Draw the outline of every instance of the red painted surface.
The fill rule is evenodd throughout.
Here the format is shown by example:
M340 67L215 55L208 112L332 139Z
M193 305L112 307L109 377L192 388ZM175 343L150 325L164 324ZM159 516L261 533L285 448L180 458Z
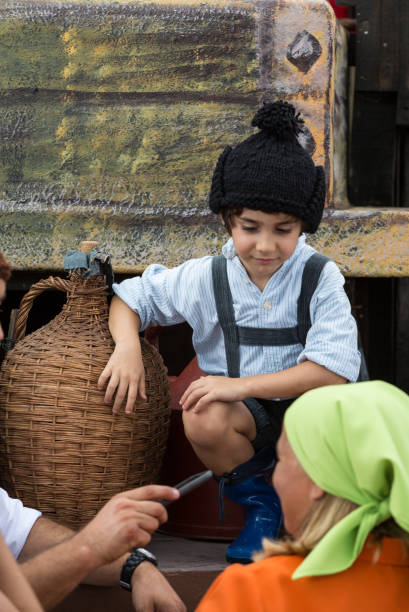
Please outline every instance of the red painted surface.
M336 6L336 0L329 0L330 3L334 9L335 13L338 18L345 18L349 17L349 10L347 6Z
M225 519L223 524L219 523L218 484L212 479L168 508L169 521L160 529L166 533L190 538L227 540L234 539L243 526L243 515L240 507L225 499ZM197 358L194 358L177 378L171 376L171 420L169 438L161 475L161 482L165 484L174 485L195 473L207 469L197 457L185 436L182 421L182 411L179 405L180 397L189 384L204 374L198 366Z

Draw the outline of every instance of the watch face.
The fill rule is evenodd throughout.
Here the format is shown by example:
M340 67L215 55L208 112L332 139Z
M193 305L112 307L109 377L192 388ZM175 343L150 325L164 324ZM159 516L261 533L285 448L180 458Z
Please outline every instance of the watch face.
M139 549L134 549L132 553L131 554L135 553L144 555L145 556L147 560L151 560L153 562L157 562L157 560L155 556L149 551L143 548L137 548Z

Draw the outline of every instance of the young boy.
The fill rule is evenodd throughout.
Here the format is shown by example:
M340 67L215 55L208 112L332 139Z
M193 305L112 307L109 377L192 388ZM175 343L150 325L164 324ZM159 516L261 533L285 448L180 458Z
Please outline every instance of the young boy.
M181 399L185 432L199 458L218 478L228 498L243 505L247 519L244 529L227 551L228 561L249 562L253 551L260 548L262 536L276 536L280 527L281 509L274 489L268 485L263 471L273 464L275 443L279 437L283 415L292 399L312 388L356 380L360 369L360 354L357 347L357 330L343 286L344 280L336 265L317 254L306 242L302 232L315 232L322 217L325 195L325 179L322 167L316 167L296 138L303 123L289 103L278 102L263 105L251 122L261 130L235 147L227 147L220 157L214 173L209 201L211 210L218 215L231 236L220 256L190 260L173 269L151 264L141 277L127 280L114 287L115 293L110 312L110 328L117 347L100 377L99 388L108 383L106 401L111 402L116 392L113 411L117 411L127 395L126 411L131 413L136 398L145 399L144 374L138 333L150 324L169 325L187 321L193 329L193 342L201 369L208 374L189 385Z

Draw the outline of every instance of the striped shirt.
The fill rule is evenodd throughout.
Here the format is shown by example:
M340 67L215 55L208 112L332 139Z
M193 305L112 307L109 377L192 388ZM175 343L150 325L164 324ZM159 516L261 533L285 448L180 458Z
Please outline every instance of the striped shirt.
M171 269L155 264L149 266L141 277L135 277L113 285L114 292L133 310L139 314L143 330L150 325L166 326L187 321L193 330L193 342L200 368L205 372L220 372L227 376L227 366L223 333L218 321L213 288L211 265L212 255L190 260L177 267ZM330 261L325 265L310 304L311 327L308 333L305 348L300 344L288 346L240 346L240 376L249 376L280 371L308 360L319 364L352 382L357 380L360 367L360 354L357 347L357 330L348 298L344 290L344 279L335 263ZM297 325L297 300L300 292L303 269L306 262L315 250L307 244L302 234L293 255L270 278L263 291L252 282L236 254L232 239L225 244L222 251L227 260L227 270L237 324L241 326L264 328L292 327Z

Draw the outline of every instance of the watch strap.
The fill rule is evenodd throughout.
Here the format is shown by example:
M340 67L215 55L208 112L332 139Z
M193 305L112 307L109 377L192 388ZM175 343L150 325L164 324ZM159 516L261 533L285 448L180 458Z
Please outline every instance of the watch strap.
M122 568L120 579L120 586L128 591L132 591L131 581L133 573L138 566L143 562L148 561L157 567L158 563L156 557L149 551L143 548L136 548L131 551L129 556L126 560Z

